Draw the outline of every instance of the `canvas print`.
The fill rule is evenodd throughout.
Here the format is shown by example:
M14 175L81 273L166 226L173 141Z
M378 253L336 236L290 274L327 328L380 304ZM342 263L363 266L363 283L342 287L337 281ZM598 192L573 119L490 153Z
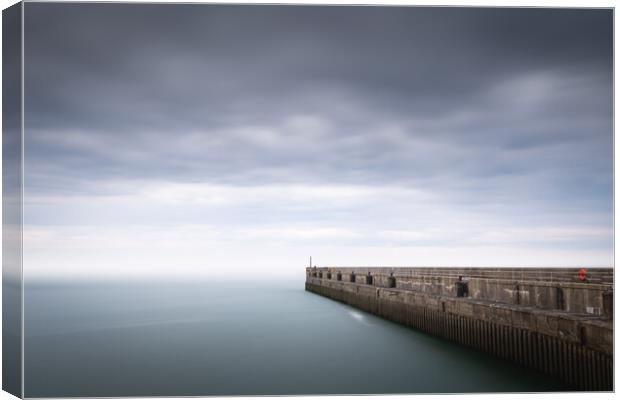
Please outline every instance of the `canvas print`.
M299 395L613 391L613 239L613 9L220 4L25 1L3 10L3 389L19 398L74 397Z

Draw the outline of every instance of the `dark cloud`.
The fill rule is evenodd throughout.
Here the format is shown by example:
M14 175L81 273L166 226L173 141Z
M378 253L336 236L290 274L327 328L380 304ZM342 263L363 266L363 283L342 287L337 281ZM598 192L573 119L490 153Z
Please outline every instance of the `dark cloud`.
M601 73L611 80L611 10L595 10L333 7L98 4L28 4L27 49L30 102L35 127L40 116L47 124L52 117L58 125L105 126L117 128L146 127L202 126L229 122L221 113L246 111L253 118L271 118L292 109L291 98L303 97L305 92L334 87L365 99L373 106L401 113L441 116L497 82L519 73L535 70L572 70L576 73Z

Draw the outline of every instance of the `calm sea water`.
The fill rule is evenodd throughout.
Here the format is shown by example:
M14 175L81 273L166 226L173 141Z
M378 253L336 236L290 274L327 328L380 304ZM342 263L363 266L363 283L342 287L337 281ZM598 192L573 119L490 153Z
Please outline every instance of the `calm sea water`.
M301 282L257 283L184 282L166 283L80 283L30 284L26 286L25 395L31 397L100 396L326 394L537 391L567 390L557 380L481 353L401 326L305 291Z

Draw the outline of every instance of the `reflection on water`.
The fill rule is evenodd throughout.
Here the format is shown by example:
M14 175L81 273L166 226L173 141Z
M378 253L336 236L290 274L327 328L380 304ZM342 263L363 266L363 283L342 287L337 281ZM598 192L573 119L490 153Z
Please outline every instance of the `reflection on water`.
M355 310L350 310L346 313L356 321L362 324L367 325L372 325L366 317L368 314Z
M211 282L160 283L103 283L29 284L26 289L25 388L27 397L166 395L171 396L201 395L402 393L567 390L557 380L431 336L426 335L304 291L302 282L224 284Z

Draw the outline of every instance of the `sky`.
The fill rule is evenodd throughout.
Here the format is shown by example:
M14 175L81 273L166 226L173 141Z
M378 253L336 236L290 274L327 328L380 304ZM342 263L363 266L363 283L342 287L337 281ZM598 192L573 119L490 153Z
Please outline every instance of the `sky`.
M370 266L613 266L612 10L384 7L25 3L25 274L27 278L85 278L302 277L311 255L316 265Z

